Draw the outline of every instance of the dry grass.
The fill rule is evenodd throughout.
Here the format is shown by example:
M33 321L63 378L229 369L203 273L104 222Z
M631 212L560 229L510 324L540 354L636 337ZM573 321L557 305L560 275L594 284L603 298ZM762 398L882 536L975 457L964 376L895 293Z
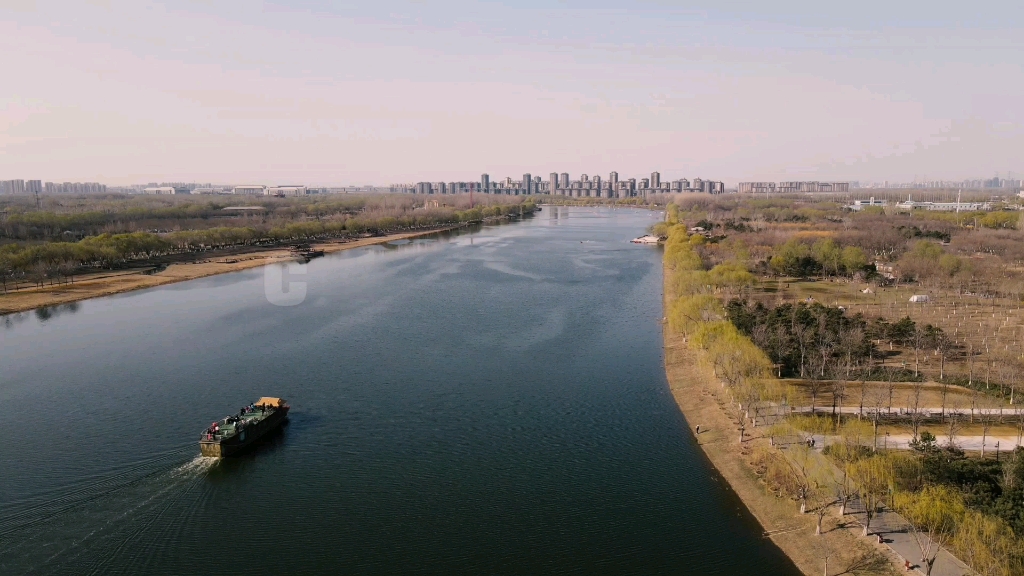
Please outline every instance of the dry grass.
M862 313L867 319L882 317L893 322L907 316L920 325L930 324L942 328L958 347L954 355L945 362L945 373L964 376L970 374L975 382L999 381L1000 358L1010 355L1020 356L1024 345L1024 303L1017 299L1006 297L985 297L975 294L958 294L949 288L918 286L907 286L880 288L844 280L826 281L762 278L753 298L771 303L805 300L809 297L823 304L846 307L848 314ZM922 372L932 378L938 378L940 357L934 350L922 350L919 359ZM891 351L896 354L887 360L887 364L914 367L914 351L894 346ZM932 300L928 303L910 303L909 298L916 294L928 294ZM874 294L865 294L860 291L870 287ZM883 344L883 351L890 352L889 344ZM973 367L968 362L968 356L973 357Z

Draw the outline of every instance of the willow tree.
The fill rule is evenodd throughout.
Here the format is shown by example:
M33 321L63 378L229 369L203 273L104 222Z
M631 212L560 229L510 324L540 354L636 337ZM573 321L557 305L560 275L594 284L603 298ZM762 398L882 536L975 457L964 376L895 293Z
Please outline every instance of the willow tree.
M931 574L938 554L954 537L958 526L963 520L967 511L962 495L954 488L943 485L930 485L917 492L903 492L897 495L895 499L897 509L908 521L911 535L921 554L922 562L926 576Z
M886 455L858 459L849 464L849 470L850 478L856 486L861 502L865 509L865 519L862 535L866 537L870 534L871 521L875 516L878 507L888 490L893 475L891 462Z

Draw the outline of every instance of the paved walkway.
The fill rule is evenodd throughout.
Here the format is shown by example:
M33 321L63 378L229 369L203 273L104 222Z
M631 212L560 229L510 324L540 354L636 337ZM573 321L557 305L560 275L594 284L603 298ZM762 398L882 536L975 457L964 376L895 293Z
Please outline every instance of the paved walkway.
M955 436L954 444L961 449L967 451L981 451L983 440L987 458L994 458L998 442L998 449L1001 454L1013 451L1017 444L1017 437L997 436L990 435L985 437L979 436ZM877 449L910 449L911 434L899 434L887 436L881 435L877 438ZM815 439L815 447L819 450L829 443L838 438L838 436L815 435L809 435ZM948 437L939 434L936 439L936 446L943 447L948 444Z
M882 535L883 543L901 558L907 561L921 573L926 572L923 565L921 547L904 519L896 513L886 510L872 518L869 539ZM972 574L969 567L943 548L936 556L936 560L930 576L962 576ZM847 517L853 518L861 528L866 518L862 503L858 500L849 503ZM933 551L935 546L925 535L920 535L926 546L931 546Z
M965 417L986 415L997 416L1008 419L1024 416L1024 406L1017 405L993 408L977 408L947 407L944 411L939 407L922 407L919 412L924 415L931 418L938 418L944 414L948 416L954 413ZM869 419L875 412L874 407L864 407L863 409L856 405L846 405L834 408L828 404L816 406L814 413L821 416L828 416L838 412L850 415L862 414L865 419ZM905 417L912 413L901 407L894 407L891 411L884 408L879 411L880 417ZM795 413L808 414L812 411L810 406L789 406L788 411ZM786 410L785 406L778 410Z
M896 513L887 509L872 518L869 538L875 539L877 533L882 535L884 545L905 561L910 561L911 566L921 574L926 573L922 563L922 551L907 521ZM943 548L936 556L936 560L930 576L962 576L972 574L971 570L962 562ZM841 473L828 458L821 453L826 437L816 436L815 449L808 452L817 467L836 478ZM866 519L863 505L858 499L847 503L847 512L843 519L847 523L853 522L860 532ZM789 438L776 443L792 462L793 454L787 449L791 439L800 442L795 438ZM931 546L934 551L934 545L925 535L919 535L926 547Z

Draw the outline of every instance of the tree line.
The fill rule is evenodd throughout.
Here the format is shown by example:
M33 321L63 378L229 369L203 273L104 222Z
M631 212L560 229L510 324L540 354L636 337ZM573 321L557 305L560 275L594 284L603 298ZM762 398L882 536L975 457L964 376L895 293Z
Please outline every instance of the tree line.
M726 304L726 315L735 326L761 348L776 365L778 376L796 378L892 380L894 375L882 372L881 366L889 352L879 349L876 343L888 343L889 351L895 344L914 352L914 364L895 375L898 380L920 380L920 359L925 351L934 350L940 357L940 380L944 375L944 362L961 350L941 328L928 324L920 325L907 316L893 323L879 317L869 321L861 314L850 316L840 307L805 302L785 303L772 306L759 302L735 299Z
M489 218L498 218L532 213L536 208L532 201L504 203L462 210L446 207L412 210L393 209L389 212L348 215L327 219L287 222L274 226L259 223L243 227L220 227L184 230L161 234L148 232L104 233L88 237L76 242L51 241L32 243L10 243L0 245L0 280L5 291L26 281L37 284L73 281L75 275L88 268L115 268L132 262L169 254L196 252L228 247L264 245L297 240L306 241L363 234L379 234L463 223L479 222Z

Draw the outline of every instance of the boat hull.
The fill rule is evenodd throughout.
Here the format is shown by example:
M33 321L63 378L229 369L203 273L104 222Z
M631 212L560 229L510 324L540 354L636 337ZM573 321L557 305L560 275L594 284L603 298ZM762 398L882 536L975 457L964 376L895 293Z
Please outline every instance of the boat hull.
M219 458L231 456L244 452L261 438L281 426L288 418L288 407L276 408L272 414L256 423L249 426L242 432L229 438L217 440L200 440L201 456Z

